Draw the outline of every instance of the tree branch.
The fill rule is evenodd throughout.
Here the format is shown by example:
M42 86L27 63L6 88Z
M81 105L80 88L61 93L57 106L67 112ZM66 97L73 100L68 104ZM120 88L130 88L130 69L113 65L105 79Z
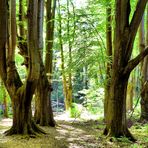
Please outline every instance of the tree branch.
M7 77L7 73L6 68L7 70L6 57L6 51L7 35L7 7L6 0L2 0L4 1L1 1L0 8L0 29L1 27L0 36L0 75L4 82L5 82Z
M142 61L145 57L146 56L148 55L148 46L147 46L144 51L143 51L136 57L134 59L130 60L124 70L124 74L126 74L130 72Z
M133 16L129 26L129 30L127 31L129 31L128 36L128 42L126 50L126 55L125 53L126 57L127 62L129 59L130 59L132 51L135 38L139 25L142 19L142 17L144 13L145 7L148 0L139 0L137 4L136 9Z
M148 0L139 0L137 4L137 6L131 21L130 26L130 30L132 31L132 35L130 36L135 36L136 33L140 23L142 19L143 14L145 9L146 4Z

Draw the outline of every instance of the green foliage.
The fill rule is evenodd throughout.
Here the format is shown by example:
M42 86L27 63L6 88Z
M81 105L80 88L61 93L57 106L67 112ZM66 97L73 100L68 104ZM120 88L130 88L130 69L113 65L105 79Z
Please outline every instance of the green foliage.
M92 89L85 90L85 89L81 91L82 94L82 91L85 95L85 101L83 103L84 105L87 109L89 111L93 114L99 114L101 117L103 113L103 109L104 93L104 89L102 88L96 89L98 88L90 88Z
M72 107L70 109L70 117L75 118L79 118L81 115L81 111L78 105L79 104L73 103L72 102Z
M126 137L121 137L116 139L118 140L118 141L126 143L133 143Z
M3 101L3 89L0 89L0 105Z
M16 61L16 65L19 73L22 80L24 80L26 76L26 70L25 66L22 65L22 64L24 60L22 56L18 54L17 53L15 57ZM17 51L18 53L18 50Z

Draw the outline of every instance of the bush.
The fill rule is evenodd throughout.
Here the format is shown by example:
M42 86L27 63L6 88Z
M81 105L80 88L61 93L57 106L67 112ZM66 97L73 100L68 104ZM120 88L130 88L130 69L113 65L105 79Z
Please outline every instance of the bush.
M78 108L78 104L74 103L72 103L72 107L70 109L70 117L75 118L79 118L81 116L81 112L79 106Z
M89 89L86 91L85 89L85 95L86 93L85 98L85 99L83 103L83 104L87 109L89 111L93 114L101 114L103 113L103 109L104 103L103 104L104 100L104 89L102 88L98 88L100 89Z

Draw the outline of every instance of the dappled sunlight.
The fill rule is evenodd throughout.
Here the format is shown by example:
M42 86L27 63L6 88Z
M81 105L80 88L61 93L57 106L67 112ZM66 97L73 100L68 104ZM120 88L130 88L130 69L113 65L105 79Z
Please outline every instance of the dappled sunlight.
M48 134L44 135L40 135L35 138L31 138L28 136L15 135L13 136L4 136L4 131L5 131L9 128L12 123L12 119L3 119L0 123L0 147L5 148L40 148L44 147L51 148L97 148L101 147L102 148L130 147L132 148L132 145L137 146L137 147L142 144L143 145L148 146L148 140L147 136L148 126L146 125L141 126L139 123L135 124L132 128L129 128L136 138L140 139L135 143L134 144L128 141L128 139L122 138L113 142L107 139L106 138L102 133L105 126L102 120L84 120L80 119L74 120L74 118L69 118L67 113L64 113L59 115L55 116L57 124L56 128L46 126L41 128Z
M63 123L62 125L62 122L58 128L57 126L57 131L61 134L57 136L54 138L60 139L64 138L70 145L69 147L71 148L76 147L87 147L85 146L90 147L96 147L96 142L97 142L94 135L91 135L93 134L88 132L90 131L86 131L76 126L73 126L73 124L69 124L69 125Z
M55 116L55 120L62 121L60 120L71 122L81 121L96 120L103 117L103 115L101 114L91 114L88 110L87 112L86 108L82 107L82 105L78 105L78 106L80 110L80 117L75 116L77 117L74 118L72 118L70 117L70 113L68 112L56 113Z

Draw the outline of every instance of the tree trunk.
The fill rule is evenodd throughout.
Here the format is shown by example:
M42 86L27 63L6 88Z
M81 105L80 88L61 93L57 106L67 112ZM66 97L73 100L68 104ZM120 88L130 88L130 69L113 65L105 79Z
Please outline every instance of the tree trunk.
M58 5L59 9L58 13L59 21L59 38L61 54L61 65L62 73L63 89L64 94L65 110L67 111L71 108L72 102L72 75L71 68L72 58L72 54L71 49L72 51L72 45L74 41L75 29L75 19L74 17L73 34L72 32L73 38L71 42L70 29L70 14L69 1L67 0L67 36L68 40L69 56L68 73L66 73L65 62L64 51L63 47L62 30L62 24L61 9L61 5L59 1L59 0L58 1ZM74 12L74 7L72 2L70 1L71 4L73 8L73 14ZM75 18L75 13L74 16Z
M44 133L40 128L36 126L36 125L32 119L31 110L31 100L33 95L34 87L34 83L28 81L26 85L21 85L23 86L19 88L16 93L13 97L12 100L14 100L13 105L13 124L10 130L6 131L5 133L6 135L19 134L26 134L35 135L37 131L37 133Z
M55 125L55 121L54 121L52 109L51 104L49 98L50 97L49 94L50 94L49 92L51 88L50 88L47 78L45 71L46 70L42 70L44 66L42 66L41 71L43 72L40 72L40 77L38 83L37 89L36 92L36 96L35 100L36 98L35 113L35 119L36 123L40 124L42 126L50 126L54 127Z
M69 58L68 56L69 60L68 69L69 69L68 72L69 70L68 74L67 89L67 94L68 92L67 96L66 105L66 110L70 109L72 105L72 72L71 68L72 64L72 45L74 41L75 31L75 15L73 19L74 19L73 22L74 20L73 26L73 30L72 37L73 35L72 39L73 38L71 42L70 29L70 4L68 3L71 3L73 7L73 14L74 12L74 7L72 2L68 0L67 1L67 34L68 42L69 54Z
M24 6L24 2L25 1L21 0L19 2L19 33L20 37L24 37L25 30L24 27L24 9L23 4Z
M125 136L129 138L133 138L130 140L133 140L134 139L128 130L126 120L126 95L128 79L129 75L125 75L125 76L121 74L114 73L113 76L113 78L111 82L110 93L110 98L108 102L109 104L108 103L107 121L107 125L105 130L105 134L109 134L107 135L117 137Z
M61 13L61 5L59 0L58 1L58 8L59 12L58 10L59 24L59 31L58 29L59 35L59 40L60 46L61 60L61 65L62 75L63 89L64 96L65 98L64 97L65 109L68 110L69 109L69 105L67 100L68 90L67 85L66 74L65 69L65 65L64 61L65 63L64 56L63 44L62 35L62 22L61 18L62 20Z
M15 56L14 51L15 53L16 41L16 0L11 0L10 3L10 28L9 26L10 30L10 40L9 44L10 42L9 49L10 47L8 54L9 59L10 61L14 61Z
M148 122L148 98L147 100L148 96L148 81L146 81L143 86L142 88L141 95L141 103L140 101L141 105L141 111L140 122Z
M141 94L141 112L140 121L143 122L148 122L148 91L147 93L148 87L148 55L144 60L142 66L142 79ZM139 33L140 34L139 37L139 42L140 40L139 45L141 50L143 50L145 46L145 38L144 23L144 17L143 19L140 26ZM147 19L147 28L146 26L147 30L146 39L146 43L148 46L148 17ZM147 18L148 16L148 6L147 8Z
M112 24L111 26L112 22L111 2L109 2L109 4L106 10L106 43L107 49L106 53L109 58L111 58L112 54ZM105 90L104 103L104 119L106 122L107 107L108 106L109 92L108 90L110 89L110 85L111 71L111 62L107 62L106 75L106 79L107 81L105 86Z
M51 103L51 95L52 89L51 85L52 73L52 48L53 44L54 26L54 22L53 20L55 16L55 14L56 0L50 1L52 0L47 0L46 7L47 12L46 17L46 50L45 65L44 67L42 55L43 55L43 23L44 5L44 1L40 0L39 0L38 9L39 7L38 16L38 38L39 42L38 47L40 51L40 64L41 68L40 71L40 75L37 88L36 95L36 99L35 119L36 123L38 123L42 126L47 126L49 125L54 127L55 126L55 122L53 117L53 113ZM49 76L49 81L47 76L47 75ZM52 6L53 3L53 8Z
M2 83L3 91L3 98L4 112L4 117L7 118L8 118L8 107L7 100L6 89L5 89L3 84Z

